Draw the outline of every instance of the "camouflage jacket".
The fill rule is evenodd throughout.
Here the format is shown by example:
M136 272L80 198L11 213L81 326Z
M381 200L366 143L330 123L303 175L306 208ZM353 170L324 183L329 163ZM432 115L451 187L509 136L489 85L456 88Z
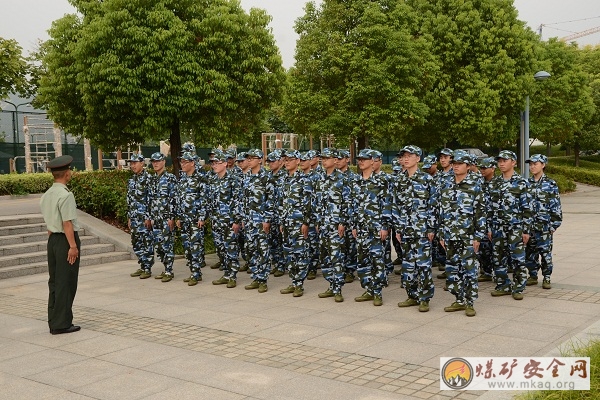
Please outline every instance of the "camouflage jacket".
M316 180L314 188L314 213L317 226L347 225L348 221L348 207L350 196L350 188L346 183L345 175L340 171L336 169L328 176L325 172L320 180Z
M206 200L207 186L206 180L202 173L196 170L190 175L185 174L180 177L177 187L178 206L176 215L178 219L193 220L198 221L207 219L208 207Z
M312 210L313 192L312 180L310 175L306 174L299 170L292 175L286 174L281 190L281 194L278 205L278 212L280 219L280 224L284 221L300 221L304 224L309 225L312 218L311 214Z
M241 191L242 191L240 179L233 170L227 170L224 176L220 178L215 174L214 178L210 181L208 193L209 193L209 200L208 209L213 220L229 220L236 223L242 223L242 218L240 206Z
M529 178L529 189L532 199L532 231L552 232L558 229L562 222L562 210L558 187L555 181L548 177L545 174L536 182L533 176Z
M476 176L468 174L460 183L456 183L454 179L447 181L440 189L437 205L437 212L439 229L438 234L440 238L446 241L473 240L482 241L487 234L486 217L484 204L485 200L484 194L481 186Z
M265 169L261 168L256 175L250 171L244 175L241 208L241 212L244 222L251 223L271 223L273 216L273 208L274 206L272 202L273 196L271 192L273 188L270 182L269 175Z
M376 231L389 230L391 226L392 219L391 206L388 189L386 181L379 176L372 174L369 178L365 179L360 175L352 182L349 214L350 226L351 229Z
M393 213L395 230L404 237L413 238L421 238L425 237L430 233L435 233L437 229L436 210L436 205L438 194L438 187L430 175L418 169L413 175L409 177L407 171L395 177L395 181L393 185L393 198L394 208Z
M150 212L152 220L171 220L175 218L175 216L177 205L176 190L177 182L176 176L166 171L159 175L152 175L151 196L151 208Z
M497 229L510 226L510 229L516 229L520 230L524 233L530 233L532 220L531 213L531 196L528 189L528 184L525 179L515 172L510 179L504 180L502 175L495 176L490 183L490 204L488 218L492 229Z
M152 176L144 169L138 174L134 174L128 181L127 196L128 214L128 218L140 218L146 220L150 220L151 218L150 202L151 196Z
M271 186L270 193L272 193L272 203L274 204L273 215L273 223L278 225L279 217L279 209L278 205L280 204L282 194L283 186L284 181L288 175L286 168L281 168L275 173L268 171Z

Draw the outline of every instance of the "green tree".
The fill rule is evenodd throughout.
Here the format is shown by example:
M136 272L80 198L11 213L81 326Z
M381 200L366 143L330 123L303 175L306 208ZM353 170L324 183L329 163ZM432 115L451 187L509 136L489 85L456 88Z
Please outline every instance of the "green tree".
M285 104L286 115L297 134L304 136L334 135L338 144L343 145L356 138L360 147L366 146L369 141L374 145L382 138L394 137L401 142L415 125L423 124L428 113L428 108L421 99L433 84L438 67L430 53L430 43L426 36L418 35L417 16L402 0L325 0L319 8L312 1L306 5L305 15L297 20L295 28L300 37L296 49L296 65L289 71L290 87Z
M279 89L285 78L282 62L272 34L267 26L271 19L263 10L253 9L247 14L236 0L218 0L207 2L191 0L70 0L83 17L68 15L55 22L50 32L51 39L43 45L43 72L40 80L39 99L54 120L69 132L83 135L101 148L112 149L150 140L170 139L172 157L175 161L181 147L181 132L194 132L206 142L232 142L250 132L260 123L264 110L281 97Z
M424 146L439 146L452 142L458 142L466 146L478 147L487 144L494 146L503 146L514 144L518 135L519 116L524 107L526 94L533 81L535 55L534 50L538 40L535 34L520 21L512 0L407 0L420 17L420 33L433 37L432 50L440 64L440 72L432 89L427 94L425 101L431 110L424 127L415 130L415 137L425 141Z
M594 112L590 119L584 125L581 130L575 133L575 141L579 144L579 148L583 150L596 150L600 149L600 46L592 47L588 46L581 50L579 61L582 70L588 74L590 82L591 95L594 103ZM576 165L579 166L579 157L577 152L576 157Z
M27 79L28 69L28 65L26 60L22 55L22 49L14 39L5 39L0 36L0 99L5 99L9 93L19 93L27 96L29 87Z
M595 109L590 82L590 75L582 69L582 65L580 60L582 53L578 48L576 43L567 44L553 37L550 40L541 44L539 57L539 67L553 75L541 84L535 86L531 96L531 110L530 137L539 139L548 145L560 143L574 146L578 156L580 143L576 135L581 136L583 127L591 118Z

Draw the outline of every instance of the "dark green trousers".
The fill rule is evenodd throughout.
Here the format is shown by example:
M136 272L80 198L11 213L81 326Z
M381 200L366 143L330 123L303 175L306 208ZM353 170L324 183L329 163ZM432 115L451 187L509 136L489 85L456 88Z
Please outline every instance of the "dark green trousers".
M50 329L62 329L69 328L72 324L73 318L72 307L77 288L80 259L79 256L73 265L69 264L67 260L68 251L70 246L64 233L52 233L49 237L47 245L47 250L49 273L48 285L49 289L48 312L48 323ZM80 250L80 240L76 231L75 236L78 249Z

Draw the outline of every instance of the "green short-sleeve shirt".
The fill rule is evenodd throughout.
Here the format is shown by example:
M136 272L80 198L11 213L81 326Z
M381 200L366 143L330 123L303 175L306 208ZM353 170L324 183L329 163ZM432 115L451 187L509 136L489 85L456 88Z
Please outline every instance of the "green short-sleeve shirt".
M60 232L64 233L63 226L63 222L72 220L74 231L79 231L80 227L77 220L77 211L76 204L73 193L69 191L65 185L60 183L54 183L52 187L47 190L42 197L40 203L41 212L49 231L55 233Z

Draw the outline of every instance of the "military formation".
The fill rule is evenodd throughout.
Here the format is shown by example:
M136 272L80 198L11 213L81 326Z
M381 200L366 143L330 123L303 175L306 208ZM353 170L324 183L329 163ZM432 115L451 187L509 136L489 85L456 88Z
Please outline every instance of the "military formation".
M209 155L210 171L202 167L193 145L186 142L180 156L181 170L179 178L165 170L165 155L155 152L150 158L154 173L146 171L142 154L133 154L128 161L133 174L128 183L128 215L133 247L140 267L130 276L146 279L151 277L155 251L164 268L155 278L165 282L173 280L175 228L179 228L189 274L183 281L192 287L202 280L202 269L206 266L204 240L207 229L211 229L219 262L211 267L223 271L223 276L211 283L235 289L239 272L248 271L252 281L244 289L267 293L269 277L288 275L290 284L279 293L300 297L304 295L306 280L315 279L319 267L326 282L318 297L343 302L343 287L357 279L365 292L354 301L381 306L390 274L398 274L408 297L397 305L402 308L415 307L421 312L427 312L435 290L433 269L437 266L441 272L437 278L446 280L444 288L455 297L455 301L443 309L447 312L463 311L469 317L476 316L475 303L479 294L478 282L494 281L493 297L510 295L516 300L522 300L526 286L539 284L541 270L542 288L551 289L553 233L561 226L562 214L557 184L543 173L548 159L539 153L527 159L532 177L526 179L515 172L516 154L505 149L495 157L478 159L461 150L442 149L437 155L425 156L419 147L410 144L401 149L392 163L392 174L381 171L382 152L365 148L357 154L358 173L349 168L350 152L327 147L320 152L276 149L266 156L267 169L262 166L265 156L261 150L253 149L240 154L214 149ZM398 257L392 262L392 246Z

